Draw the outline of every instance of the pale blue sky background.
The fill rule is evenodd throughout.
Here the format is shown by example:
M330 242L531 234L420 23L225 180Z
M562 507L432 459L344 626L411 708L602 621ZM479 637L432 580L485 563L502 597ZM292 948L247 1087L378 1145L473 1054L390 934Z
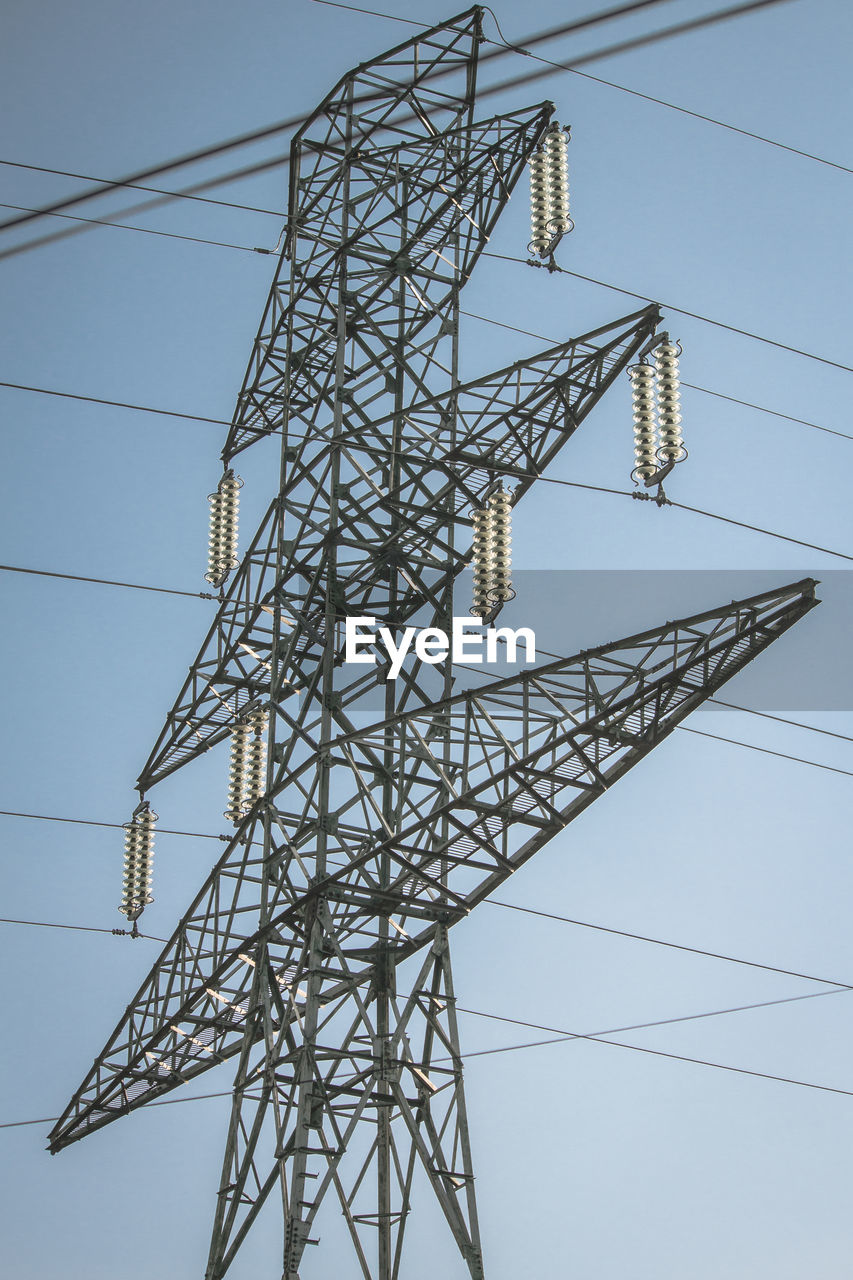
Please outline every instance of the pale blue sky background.
M488 1278L554 1273L594 1280L838 1280L849 1275L853 1099L587 1042L471 1058L467 1079ZM573 232L558 254L563 266L850 364L850 176L569 74L555 76L492 101L482 114L552 98L571 130ZM851 983L849 777L677 733L505 887L506 901ZM0 158L112 177L310 109L348 68L404 38L405 26L309 3L10 3L4 17ZM6 331L0 379L229 418L273 271L270 257L103 228L1 263ZM133 807L132 784L211 616L207 602L2 574L5 723L0 808L122 822ZM218 478L219 427L0 389L4 418L3 563L201 590L209 492ZM0 1130L0 1228L8 1272L26 1280L202 1276L227 1115L226 1099L155 1108L112 1126L54 1158L43 1152L47 1126ZM818 991L809 983L484 906L454 932L460 1005L583 1032ZM852 9L841 0L801 0L589 68L593 73L850 165ZM157 952L152 942L0 924L5 1000L1 1122L58 1115ZM686 461L669 484L671 497L849 553L851 442L685 390ZM519 568L762 570L767 586L845 562L652 504L542 485L516 516L515 558ZM841 995L617 1036L636 1044L853 1091L853 996ZM3 817L3 917L118 926L121 832ZM852 375L674 315L668 328L684 342L684 380L846 431ZM639 306L598 286L485 259L464 294L464 307L561 341ZM615 388L560 457L554 475L625 488L631 464L628 383ZM160 836L146 932L167 936L218 849L211 842ZM221 832L226 760L214 753L156 791L164 827ZM249 246L276 244L280 218L178 201L134 223ZM694 725L852 770L851 745L736 713L706 711ZM853 714L803 702L807 618L782 670L775 710L851 734ZM470 377L538 349L536 340L465 320L463 374ZM405 1280L464 1274L424 1192L410 1230L428 1248L411 1256ZM678 0L548 50L561 58L716 7ZM497 11L506 36L515 40L595 7L536 0ZM303 1277L356 1274L331 1200ZM4 202L34 205L78 190L76 181L0 167ZM256 1228L232 1275L278 1277L280 1228L274 1209ZM277 474L272 449L256 448L244 459L244 533L267 503ZM534 1040L537 1034L465 1014L462 1034L470 1051ZM222 197L282 210L286 179L279 172L221 189ZM527 193L517 191L491 247L523 257L527 238ZM565 599L565 650L614 639ZM443 3L384 3L389 12L433 22L451 15ZM191 173L200 177L276 153L268 143ZM233 1067L226 1063L190 1090L228 1089ZM100 218L135 196L80 210ZM747 682L728 686L732 701L748 701ZM524 71L509 60L486 79ZM637 626L656 619L652 598Z

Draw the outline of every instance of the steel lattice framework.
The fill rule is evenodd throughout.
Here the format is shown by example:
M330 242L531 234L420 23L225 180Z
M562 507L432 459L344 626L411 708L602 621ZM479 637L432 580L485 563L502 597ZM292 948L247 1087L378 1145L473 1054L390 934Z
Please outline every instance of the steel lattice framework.
M229 587L138 782L143 791L222 740L250 709L265 708L271 721L266 791L241 824L49 1138L52 1152L165 1094L229 1057L237 1061L233 1100L206 1277L223 1277L269 1194L278 1188L284 1212L284 1278L296 1280L325 1193L338 1197L365 1280L398 1280L415 1176L429 1182L472 1277L483 1274L447 931L671 732L678 723L816 603L811 579L456 694L450 663L407 662L398 680L388 680L388 663L355 667L344 662L343 623L348 616L371 616L396 632L405 625L451 629L454 580L470 559L471 509L509 477L517 505L618 375L651 340L661 317L652 306L472 383L458 377L459 294L552 114L549 104L480 121L473 118L481 10L475 8L345 76L295 136L292 149L288 236L223 453L225 462L273 432L282 433L281 485Z

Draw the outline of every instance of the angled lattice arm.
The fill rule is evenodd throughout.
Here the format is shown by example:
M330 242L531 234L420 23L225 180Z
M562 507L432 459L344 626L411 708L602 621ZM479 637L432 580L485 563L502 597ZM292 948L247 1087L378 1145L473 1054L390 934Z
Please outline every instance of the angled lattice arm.
M434 938L437 926L458 920L661 741L684 718L815 605L815 583L807 580L541 667L337 740L331 752L349 798L324 818L332 865L340 857L345 865L316 883L306 871L318 823L305 820L313 802L301 779L312 767L306 762L243 824L50 1137L54 1151L190 1078L238 1050L254 970L253 949L263 942L287 991L298 990L306 930L318 900L334 914L339 939L368 939L375 920L393 918L398 930L393 963L399 963ZM377 840L369 809L362 811L365 771L353 767L359 760L369 766L390 736L398 758L410 758L415 780L407 779L397 829ZM261 856L253 842L262 810L271 823L275 865L265 935L259 935ZM332 999L372 980L369 957L345 979L329 971L324 997ZM437 725L450 725L451 759L433 749ZM394 871L382 887L374 868L386 857Z
M387 621L389 610L388 563L403 559L408 567L406 596L394 595L394 619L405 623L429 600L431 578L448 563L457 575L470 559L470 508L482 499L496 477L509 476L516 485L516 504L546 469L613 382L655 331L660 312L652 306L480 379L414 404L406 414L399 481L391 491L376 472L376 461L390 425L390 418L349 431L343 444L306 443L295 458L279 504L271 508L230 587L138 782L144 790L225 738L237 717L268 693L275 612L285 625L281 679L304 689L321 660L325 638L322 621L328 587L326 560L332 455L341 456L338 489L346 490L346 505L338 510L336 584L341 613L368 614ZM283 563L276 568L277 520L288 515ZM464 547L453 552L447 530L455 522L463 527Z

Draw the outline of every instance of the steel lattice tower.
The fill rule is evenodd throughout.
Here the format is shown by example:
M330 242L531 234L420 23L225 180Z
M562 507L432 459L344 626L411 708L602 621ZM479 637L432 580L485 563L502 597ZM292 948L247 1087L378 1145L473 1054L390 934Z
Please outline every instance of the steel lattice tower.
M472 383L459 384L458 297L551 115L550 104L478 121L473 114L481 12L476 8L358 68L341 80L292 140L287 239L222 456L225 462L276 430L282 433L281 481L138 781L143 792L219 742L254 708L269 713L266 792L247 814L49 1138L54 1152L233 1057L238 1065L206 1278L223 1277L265 1201L277 1187L284 1208L284 1280L296 1280L326 1192L338 1197L365 1280L402 1278L406 1226L417 1169L430 1183L472 1278L483 1276L448 930L670 733L679 722L815 604L813 581L804 581L457 694L450 663L411 662L391 681L387 662L368 667L344 663L343 620L369 615L396 633L405 625L451 630L455 578L470 560L471 512L506 477L517 505L622 370L649 344L661 317L654 305Z

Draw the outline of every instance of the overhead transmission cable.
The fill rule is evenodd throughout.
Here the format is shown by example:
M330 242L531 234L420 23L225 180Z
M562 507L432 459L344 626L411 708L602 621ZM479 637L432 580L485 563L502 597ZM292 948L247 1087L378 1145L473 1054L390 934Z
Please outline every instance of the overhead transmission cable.
M820 355L669 303L659 303L664 309L782 350L848 372L853 372L853 367ZM194 236L157 231L104 220L78 219L87 224L117 226L128 230L258 254L269 255L273 253L273 249L232 244ZM783 414L743 400L687 383L681 385L804 425L850 440L852 435L789 415ZM552 263L549 270L576 278L641 301L658 302L655 298L564 268ZM531 331L503 323L461 308L461 313L478 320L532 336L543 337ZM484 250L483 256L524 265L542 267L542 263L515 256ZM15 249L0 253L0 260L26 246L19 246ZM17 384L0 381L0 385L17 386ZM58 237L46 237L41 244ZM37 388L22 387L20 389L41 390ZM70 233L61 232L60 237ZM554 340L542 338L545 342Z
M699 112L565 64L553 64L590 81L663 107L846 173L853 173L851 167ZM237 202L202 196L189 190L175 191L154 187L136 182L111 180L89 174L0 158L0 165L72 178L97 184L108 190L114 188L131 188L150 192L172 199L183 199L282 218L286 217L283 211ZM362 12L421 27L422 23L397 16L337 3L333 0L312 0L317 3L333 4L337 7ZM503 40L506 47L520 54L525 54L538 60L546 61L521 45L513 45ZM552 38L565 33L565 28L558 28L555 33L546 33L539 38ZM227 176L215 182L230 180ZM527 44L534 42L527 36Z
M775 974L804 980L839 989L853 989L853 984L775 965L768 964L637 933L492 898L486 898L484 904L549 920L555 922L699 956ZM92 926L69 925L50 922L15 919L3 919L0 923L6 923L39 927L73 928L89 931L123 934L123 930L96 928ZM135 936L163 943L169 940L139 933ZM91 823L87 825L121 828L121 823ZM84 820L53 817L47 820L58 822L80 822ZM202 833L174 831L170 834L196 837ZM45 815L14 814L11 816L34 817L45 817ZM207 835L203 838L220 840L228 837Z
M224 426L232 426L231 420L104 398L8 381L0 380L0 387L115 407ZM853 440L853 434L845 433L813 422L682 380L681 386L755 410L774 417L823 432L844 439ZM529 330L508 325L494 319L465 311L464 314L489 324L508 329L548 342L555 341ZM303 437L292 435L292 439L297 440ZM270 431L270 436L279 433Z
M106 219L100 219L56 212L47 216L98 226L105 226L142 234L207 245L263 255L271 255L273 250L261 247L256 248L229 242L224 242L208 238L144 227ZM16 204L0 203L0 208L13 209L26 209L31 212L40 212L28 206L21 206Z
M691 1063L734 1073L852 1097L853 1091L759 1071L719 1063L618 1041L608 1038L623 1031L649 1029L668 1023L705 1019L779 1004L805 1000L850 991L850 987L841 987L834 990L793 997L689 1015L592 1033L560 1032L550 1040L503 1046L460 1054L463 1060L531 1049L581 1040L610 1045L673 1060ZM234 1095L232 1090L201 1095L155 1100L146 1105L152 1106L169 1105ZM58 1117L50 1117L0 1123L0 1129L55 1123ZM465 1013L533 1027L538 1024L523 1023L502 1015L487 1014L465 1009ZM434 1060L438 1062L455 1060L447 1058Z
M211 600L219 598L212 593L200 591L196 592L153 585L134 583L55 571L49 571L25 567L6 565L0 565L0 571L55 578L130 589Z
M843 371L853 373L853 366L845 364L765 336L700 314L623 287L561 267L554 262L548 269L560 274L572 277L641 301L656 303L663 309L763 343L790 353L804 357ZM512 255L502 254L484 250L484 256L528 266L543 267L542 263ZM474 313L463 312L470 315Z
M853 435L775 410L691 383L682 381L681 386L735 403L801 425L815 429L844 439L853 440ZM460 308L460 313L478 321L528 336L553 345L557 344L558 340L540 333ZM749 335L759 341L777 346L775 340L756 335ZM808 358L822 359L805 352L796 352ZM515 261L527 263L526 259L510 259ZM491 254L485 251L487 256L505 256ZM715 320L706 321L713 325ZM631 295L637 297L641 295Z
M203 191L259 175L271 169L289 164L289 157L277 157L254 163L215 177L195 182L180 190L149 201L140 202L115 212L109 220L103 220L105 225L124 226L115 219L128 217L135 213L152 211L168 203L173 199L189 197ZM0 261L30 250L67 239L92 229L89 220L75 217L76 226L37 237L0 252ZM261 254L274 253L272 249L252 248L251 251ZM60 216L58 211L49 210L45 213L39 210L41 216ZM238 250L249 251L250 246L233 246ZM200 237L195 237L201 243L215 243ZM115 188L123 186L122 182L116 182ZM8 224L0 224L1 231Z
M90 191L80 193L0 223L0 231L25 224L38 217L58 212L121 187L136 185L148 179L257 141L261 141L300 126L305 120L300 116L273 124L128 175L124 178L102 183ZM560 65L559 70L571 70L580 65L737 17L755 10L790 2L788 0L750 0L744 3L592 52ZM519 46L502 46L482 55L481 62L510 53L524 52L527 46L578 30L577 24L570 23L545 32L525 37ZM550 67L481 88L477 98L484 98L553 73L554 68ZM1 259L66 236L70 232L61 232L0 252ZM279 157L250 168L246 174L289 162L288 157ZM369 103L377 95L361 95L353 105ZM581 19L582 26L607 19L605 17ZM431 75L428 79L438 79L450 73L446 68ZM207 185L236 179L237 174L223 179L212 179Z
M140 190L172 199L181 199L244 211L261 213L279 218L285 216L281 210L274 210L239 202L228 201L185 192L181 192L125 181L112 184L116 187ZM113 180L82 173L5 159L0 159L0 166L20 168L25 170L72 178L109 187ZM26 210L30 212L39 212L39 210Z

